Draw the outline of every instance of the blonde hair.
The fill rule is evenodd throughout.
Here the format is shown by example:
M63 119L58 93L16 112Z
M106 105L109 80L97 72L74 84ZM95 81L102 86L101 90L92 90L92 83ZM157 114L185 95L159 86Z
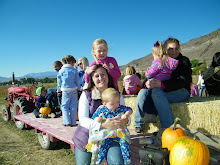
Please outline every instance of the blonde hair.
M154 45L154 47L152 49L152 53L155 53L159 55L159 58L163 58L162 59L160 63L160 65L164 65L165 61L166 61L168 56L164 53L164 48L161 42L159 41L157 41Z
M93 51L94 50L96 46L101 44L106 45L106 46L108 50L107 42L103 39L99 38L101 39L97 39L93 42L92 47Z
M136 72L133 66L127 66L126 71L126 75L132 75L136 73Z
M75 58L71 55L69 55L62 57L62 58L61 62L62 60L62 64L69 64L69 62L71 62L76 63L76 62Z
M101 39L97 39L93 42L92 47L92 54L94 58L94 59L98 65L99 63L96 56L94 52L94 50L96 46L101 44L106 46L107 50L108 50L107 42L103 39L99 38Z
M105 103L109 102L112 98L114 98L118 97L120 100L120 95L118 91L114 88L108 88L104 90L101 95L102 101Z
M89 62L87 58L86 57L82 57L78 59L78 63L79 61L82 62L82 70L85 71L89 65Z

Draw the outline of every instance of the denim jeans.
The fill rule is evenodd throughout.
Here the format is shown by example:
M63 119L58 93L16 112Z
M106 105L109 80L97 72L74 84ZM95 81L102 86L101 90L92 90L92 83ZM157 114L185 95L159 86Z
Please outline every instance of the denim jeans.
M77 110L78 100L78 95L77 90L74 91L62 92L62 103L61 107L63 119L63 124L70 124L75 125L76 123Z
M202 97L203 91L204 89L205 91L205 96L206 94L206 98L208 93L205 86L201 86L200 93L200 97Z
M160 88L156 88L152 90L148 89L141 89L138 95L136 102L135 121L134 127L143 127L145 122L141 122L140 119L143 118L145 113L150 114L159 114L162 129L163 128L167 128L171 125L173 124L174 120L172 112L170 105L170 103L175 103L187 101L189 99L190 95L189 91L184 88L179 89L179 90L169 92L165 92Z
M114 141L112 141L110 145L110 147L107 153L107 161L108 165L124 165L124 163L120 147L118 142ZM76 165L90 165L92 154L89 152L79 150L76 146L75 148L75 155Z

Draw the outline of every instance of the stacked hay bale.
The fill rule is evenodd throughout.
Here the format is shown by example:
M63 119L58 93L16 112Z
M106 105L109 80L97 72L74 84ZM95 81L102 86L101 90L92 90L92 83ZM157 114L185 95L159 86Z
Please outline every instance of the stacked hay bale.
M220 97L216 97L212 96L213 97L191 97L187 102L177 103L172 103L171 106L174 117L174 118L179 117L181 120L181 124L184 128L195 129L203 133L208 133L214 135L220 136ZM127 106L131 107L133 109L133 113L131 116L131 124L128 128L132 130L133 128L134 130L134 117L136 105L136 96L124 96L126 105ZM151 133L153 132L157 132L160 127L160 124L159 117L157 117L157 123L146 123L145 126L145 132Z

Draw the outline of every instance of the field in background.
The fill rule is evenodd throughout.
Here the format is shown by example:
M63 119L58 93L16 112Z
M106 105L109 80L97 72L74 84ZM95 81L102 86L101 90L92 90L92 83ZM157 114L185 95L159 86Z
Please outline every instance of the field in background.
M7 89L12 86L0 86L0 143L0 165L20 165L18 164L26 165L36 165L40 164L55 165L55 164L70 165L70 164L75 165L75 157L71 150L69 145L63 142L58 143L57 149L53 150L46 150L42 149L38 141L37 135L35 133L34 129L28 130L20 130L17 128L12 120L8 122L3 121L2 116L2 110L3 106L7 105L9 103L3 98L7 97ZM52 84L43 84L47 88L56 87L56 83ZM13 112L12 108L10 112Z

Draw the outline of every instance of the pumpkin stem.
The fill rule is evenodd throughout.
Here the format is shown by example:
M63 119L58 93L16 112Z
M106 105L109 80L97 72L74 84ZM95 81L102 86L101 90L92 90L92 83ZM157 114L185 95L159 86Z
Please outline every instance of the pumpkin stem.
M172 130L177 130L175 129L177 124L180 122L180 118L176 118L173 125L171 126Z
M193 139L196 140L196 134L193 134Z

